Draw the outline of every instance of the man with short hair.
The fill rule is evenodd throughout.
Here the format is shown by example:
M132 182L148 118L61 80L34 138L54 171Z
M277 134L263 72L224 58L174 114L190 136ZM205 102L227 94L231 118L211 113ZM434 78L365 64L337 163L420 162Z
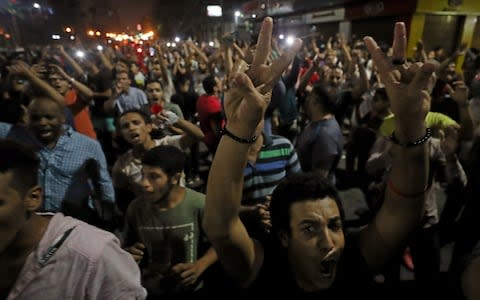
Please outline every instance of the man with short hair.
M307 97L305 104L305 108L310 122L304 129L298 137L296 147L303 170L307 172L312 171L318 172L320 176L327 178L334 185L336 181L335 172L343 150L343 136L339 124L335 118L334 111L335 104L329 94L322 86L316 85Z
M146 152L142 159L143 168L142 173L142 184L145 192L129 205L126 218L127 222L125 238L125 245L136 261L143 265L143 284L147 289L150 296L157 297L187 295L199 290L202 286L202 274L218 259L215 250L207 244L208 249L203 251L205 239L201 226L203 218L204 195L179 185L181 175L185 162L185 156L180 150L172 146L158 146Z
M42 205L43 190L37 183L37 173L41 162L31 149L12 141L0 140L0 193L2 200L0 207L0 262L0 298L9 300L54 299L145 299L146 293L140 283L140 272L131 257L120 247L118 239L110 233L100 230L80 221L57 213L53 217L41 216L34 212Z
M68 126L64 125L64 117L63 108L61 104L49 98L44 97L35 99L28 107L28 127L17 126L0 122L0 138L9 138L33 146L39 157L41 162L38 174L38 182L43 187L44 200L39 210L49 212L63 212L84 220L89 220L97 216L94 210L94 203L91 196L96 190L96 200L103 204L111 206L114 202L114 192L111 180L107 168L105 156L98 142L74 131ZM89 165L94 168L86 167ZM92 185L97 188L93 189Z
M220 130L223 128L225 121L222 114L222 105L218 95L221 91L219 80L215 76L211 75L203 79L203 86L206 93L198 98L196 105L200 127L205 135L205 142L211 154L214 154L218 145L220 138Z
M137 88L131 86L131 80L128 71L124 70L119 70L116 75L116 84L113 89L112 97L104 103L104 108L107 113L116 114L120 114L127 110L138 109L143 109L148 111L148 101L146 96L144 92Z
M122 211L126 210L128 204L134 197L132 193L137 196L142 193L141 176L142 165L141 160L145 152L157 146L164 145L170 145L182 150L188 149L192 142L203 139L203 134L197 126L183 119L177 118L174 125L183 130L183 135L166 136L160 139L153 139L150 134L152 131L152 121L150 116L139 110L125 111L119 118L119 128L123 137L133 148L122 155L118 158L113 167L112 173L113 183L117 191L117 200Z
M60 66L55 65L51 65L51 71L49 74L48 79L57 92L61 94L65 99L65 103L69 108L74 116L75 127L77 131L93 139L96 139L96 133L94 129L92 121L90 117L89 104L93 97L93 91L88 87L67 74Z
M315 173L297 175L282 182L273 193L270 208L272 230L269 239L261 241L254 239L249 235L239 217L243 183L243 169L247 161L250 144L256 140L255 131L261 126L264 113L268 106L274 79L279 77L301 47L301 40L296 39L288 52L267 66L273 26L273 19L266 17L261 27L254 58L248 74L242 73L235 76L236 85L225 96L225 111L228 122L210 170L206 198L204 227L208 237L217 252L223 267L240 286L250 288L251 296L266 295L285 295L303 298L310 296L320 299L345 299L353 291L358 295L372 296L372 280L377 271L401 249L404 242L420 223L428 184L428 174L429 168L427 142L431 135L431 131L425 128L424 121L427 110L424 104L428 99L424 90L434 69L432 65L409 67L395 65L383 54L375 41L370 36L364 39L388 92L392 108L397 117L394 139L392 169L384 204L370 224L362 228L358 235L345 235L342 226L343 212L335 188ZM396 23L394 39L394 59L405 60L406 54L405 39L407 35L404 23ZM399 68L404 68L407 76L394 76Z

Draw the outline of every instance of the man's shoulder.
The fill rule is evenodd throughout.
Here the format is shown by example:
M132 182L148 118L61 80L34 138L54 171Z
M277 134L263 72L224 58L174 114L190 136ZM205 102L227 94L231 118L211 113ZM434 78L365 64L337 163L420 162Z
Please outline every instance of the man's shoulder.
M194 206L198 206L203 208L205 203L205 194L198 192L189 188L185 188L185 201L187 201L194 205Z
M68 128L66 133L65 134L67 135L73 140L77 143L88 146L96 147L100 146L99 142L96 140L90 137L80 133L76 131L71 128Z
M293 145L292 142L288 139L282 136L276 135L271 135L270 137L273 143L273 145L280 145L282 144L291 146Z
M81 258L86 259L91 262L99 259L107 245L113 245L116 247L121 247L117 237L111 233L100 229L86 223L77 219L60 214L56 214L52 219L45 235L46 243L44 246L50 246L50 243L59 237L65 234L68 230L72 229L65 242L65 246L68 250L68 255L70 259Z

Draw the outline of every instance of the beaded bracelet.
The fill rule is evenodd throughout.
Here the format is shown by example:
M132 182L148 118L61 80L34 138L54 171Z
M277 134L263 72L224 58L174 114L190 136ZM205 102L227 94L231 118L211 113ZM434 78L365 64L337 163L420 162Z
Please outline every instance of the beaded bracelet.
M235 135L226 129L226 127L225 126L222 130L221 128L221 133L222 135L226 135L237 142L247 144L252 144L257 140L257 136L252 136L251 138L247 139L239 137Z
M423 144L429 140L432 136L432 132L431 128L426 128L426 133L423 137L416 141L405 143L401 143L396 137L394 132L391 134L390 139L394 144L407 148L417 146Z

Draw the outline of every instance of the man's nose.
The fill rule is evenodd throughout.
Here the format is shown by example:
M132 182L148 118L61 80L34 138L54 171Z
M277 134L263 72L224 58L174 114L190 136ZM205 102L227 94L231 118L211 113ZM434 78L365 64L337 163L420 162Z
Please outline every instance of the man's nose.
M325 255L329 253L334 247L334 242L330 232L327 227L321 234L320 232L320 236L318 240L318 246L322 252L324 252Z

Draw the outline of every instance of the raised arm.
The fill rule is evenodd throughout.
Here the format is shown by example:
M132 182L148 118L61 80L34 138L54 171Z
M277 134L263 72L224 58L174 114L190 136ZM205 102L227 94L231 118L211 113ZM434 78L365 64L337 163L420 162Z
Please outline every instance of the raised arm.
M58 45L58 50L60 54L65 60L74 70L77 76L81 78L85 76L85 72L81 66L67 53L62 45Z
M212 164L208 181L204 221L204 229L226 271L240 284L246 285L254 279L263 261L263 248L256 242L250 238L239 217L239 213L243 187L243 171L247 161L247 154L250 143L241 143L224 134L221 140ZM250 69L247 74L241 73L234 77L233 86L226 94L225 107L228 123L226 127L229 132L238 137L245 139L251 138L262 124L263 115L267 108L270 101L272 86L281 75L295 55L301 45L301 40L296 40L295 45L269 66L265 64L270 53L271 38L273 23L272 18L265 18L259 36L255 56ZM237 72L240 68L234 68Z
M53 65L49 65L50 68L54 68L58 74L71 83L72 87L76 89L82 96L82 99L87 100L84 102L90 101L94 94L92 90L88 87L79 81L75 80L76 79L72 77L67 74L60 66L51 64Z
M388 94L392 110L395 115L395 136L398 142L393 142L391 151L392 155L392 168L389 178L384 203L372 223L361 233L359 243L360 249L369 266L374 269L382 266L397 251L401 249L410 234L420 223L423 213L424 203L428 186L428 172L429 168L427 134L424 120L428 111L430 98L427 90L427 83L434 70L434 66L430 64L415 64L408 66L404 64L393 64L393 62L405 60L406 46L406 32L404 23L396 23L393 46L393 61L385 57L375 41L370 37L365 37L365 42L379 71L380 76ZM424 140L413 146L401 146L419 140Z
M21 75L28 79L33 88L44 95L49 97L54 100L63 105L65 104L64 97L53 88L50 84L43 80L33 71L29 67L25 62L18 61L7 68L9 72L13 75L14 74Z

